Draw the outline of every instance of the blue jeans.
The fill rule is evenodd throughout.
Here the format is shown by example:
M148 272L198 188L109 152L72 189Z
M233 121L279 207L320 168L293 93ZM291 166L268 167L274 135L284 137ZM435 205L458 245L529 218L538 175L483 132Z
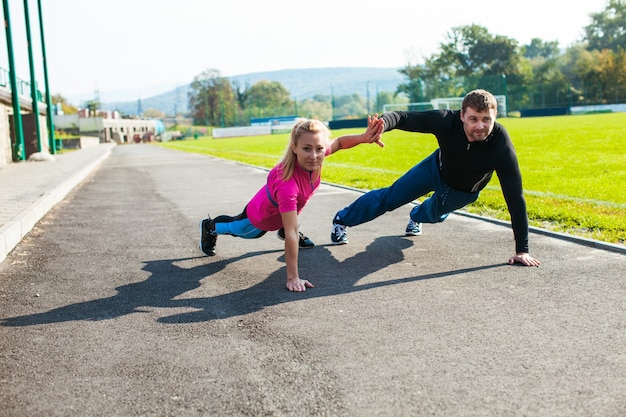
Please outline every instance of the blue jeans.
M478 197L478 192L465 192L456 190L447 185L441 177L437 160L438 148L434 153L416 165L393 183L390 187L373 190L363 195L348 206L338 212L335 219L347 226L353 226L370 221L385 213L407 204L428 193L434 191L433 195L411 210L410 216L413 221L421 223L435 223L444 221L450 213L475 201Z

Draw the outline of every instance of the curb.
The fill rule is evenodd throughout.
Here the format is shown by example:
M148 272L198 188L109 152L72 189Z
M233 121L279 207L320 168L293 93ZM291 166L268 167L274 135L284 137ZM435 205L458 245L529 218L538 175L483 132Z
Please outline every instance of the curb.
M538 234L594 248L624 254L626 254L626 245L615 244L567 234L537 227L529 226L529 232ZM488 222L511 228L510 222L488 217L478 215L461 210L457 210L450 214L454 215L458 215ZM322 183L338 188L345 189L363 194L369 191L351 187L322 181ZM408 204L418 205L418 203L412 202ZM262 167L261 169L270 171ZM253 167L253 165L248 165Z
M529 226L529 232L538 234L590 247L603 250L626 254L626 246L586 238L553 231L532 226ZM492 218L485 217L470 213L461 211L458 211L453 213L459 215L489 222L510 228L510 222Z
M529 232L539 234L550 237L602 250L626 254L626 245L615 244L567 234L537 227L529 226ZM507 227L510 227L510 222L498 219L481 216L460 210L457 210L450 214L459 215L492 223ZM369 191L338 184L322 181L323 184L364 194ZM270 170L266 168L240 162L239 164L263 170L269 172ZM408 204L418 205L418 203L413 202Z

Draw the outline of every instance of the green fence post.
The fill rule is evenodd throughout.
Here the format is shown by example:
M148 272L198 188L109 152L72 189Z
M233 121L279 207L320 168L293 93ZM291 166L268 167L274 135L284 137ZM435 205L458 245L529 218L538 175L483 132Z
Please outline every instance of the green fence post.
M19 99L17 81L14 58L13 49L10 17L8 0L3 0L3 6L5 21L6 38L9 62L9 76L11 88L14 119L14 131L16 142L13 147L13 159L16 161L26 159L25 154L23 129L22 125L21 110Z
M43 24L43 15L42 11L41 0L38 0L38 10L40 29L41 45L42 49L43 67L45 90L45 94L47 109L46 116L48 132L48 138L50 151L51 155L56 153L56 145L54 129L53 109L48 78L47 59L45 44L45 40Z
M39 110L38 106L39 100L38 90L35 76L34 63L31 32L30 27L30 14L28 6L28 0L23 0L25 21L27 41L27 46L29 61L30 82L31 104L32 113L35 115L35 125L37 141L37 149L40 153L43 149L42 145L41 130L39 116Z

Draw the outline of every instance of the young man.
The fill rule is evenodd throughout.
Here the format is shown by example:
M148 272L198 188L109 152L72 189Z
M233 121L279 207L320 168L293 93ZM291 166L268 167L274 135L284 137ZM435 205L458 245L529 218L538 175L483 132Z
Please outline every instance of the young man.
M421 234L421 223L443 222L451 212L474 202L483 188L487 185L495 171L500 181L503 194L510 213L515 242L515 255L508 260L509 264L518 263L529 266L537 266L541 263L529 255L528 242L528 220L525 200L523 195L521 174L513 145L505 128L496 122L497 102L492 94L484 90L474 90L465 96L460 111L439 110L420 112L389 112L383 114L384 132L396 129L413 132L430 133L436 137L439 147L435 152L412 168L389 187L370 191L337 213L334 218L331 239L334 244L348 244L346 227L364 223L410 202L430 192L435 192L420 205L412 209L405 235L415 236Z

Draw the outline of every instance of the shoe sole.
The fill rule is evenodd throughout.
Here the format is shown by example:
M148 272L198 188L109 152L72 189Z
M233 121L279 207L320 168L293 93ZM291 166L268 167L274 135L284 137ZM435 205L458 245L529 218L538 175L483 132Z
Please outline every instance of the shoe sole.
M422 234L421 232L417 233L411 232L405 232L405 236L421 236Z
M336 241L331 240L331 243L334 245L341 245L348 244L349 242L348 240L344 240L336 242Z

